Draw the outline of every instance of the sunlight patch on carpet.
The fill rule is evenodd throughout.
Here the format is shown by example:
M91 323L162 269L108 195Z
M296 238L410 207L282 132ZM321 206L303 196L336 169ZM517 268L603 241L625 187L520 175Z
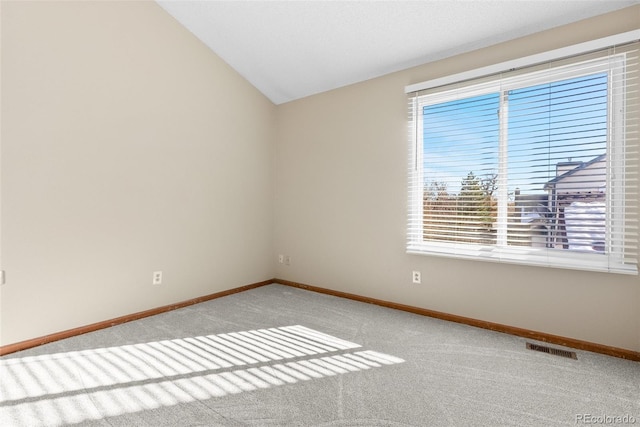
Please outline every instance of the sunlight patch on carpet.
M0 360L0 421L5 425L57 426L214 398L366 370L404 362L401 358L369 350L356 351L361 345L298 325L177 339L121 346Z

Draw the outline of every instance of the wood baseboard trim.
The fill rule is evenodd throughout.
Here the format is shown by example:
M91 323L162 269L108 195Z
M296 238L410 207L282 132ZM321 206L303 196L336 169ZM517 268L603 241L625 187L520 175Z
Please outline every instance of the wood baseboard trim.
M1 356L60 340L110 327L185 307L218 298L241 292L274 283L273 279L259 282L223 291L152 309L135 313L96 323L51 334L41 337L3 346L0 346L0 356Z
M52 334L0 347L0 356L6 355L56 341L91 332L185 307L218 298L275 283L362 302L403 311L490 330L587 351L640 362L640 352L549 334L481 320L426 309L324 288L281 279L272 279L227 290L156 308Z
M439 319L481 328L535 340L611 356L634 361L640 361L640 352L560 336L476 319L445 313L427 309L371 298L349 293L328 289L280 279L274 279L272 283L276 283L307 290L376 305L426 316Z

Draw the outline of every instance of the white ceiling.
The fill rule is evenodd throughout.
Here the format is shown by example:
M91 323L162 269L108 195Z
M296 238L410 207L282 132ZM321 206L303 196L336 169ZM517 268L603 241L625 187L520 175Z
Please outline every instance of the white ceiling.
M640 0L472 0L372 1L217 1L156 0L162 7L273 102L279 104L411 67L512 39L636 4L640 4Z

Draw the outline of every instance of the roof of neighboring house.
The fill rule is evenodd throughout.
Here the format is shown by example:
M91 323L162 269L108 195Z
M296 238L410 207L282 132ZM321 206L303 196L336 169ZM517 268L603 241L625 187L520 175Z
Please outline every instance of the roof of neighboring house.
M558 183L560 181L574 174L587 168L593 164L601 161L606 158L606 153L594 158L587 162L583 162L576 167L562 174L557 176L548 182L544 185L543 189L546 190Z

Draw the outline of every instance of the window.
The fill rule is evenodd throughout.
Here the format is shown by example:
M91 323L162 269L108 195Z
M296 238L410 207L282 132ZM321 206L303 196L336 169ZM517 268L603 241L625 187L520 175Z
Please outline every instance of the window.
M637 186L637 52L628 46L623 49L615 49L502 74L413 94L410 98L411 130L410 175L410 204L407 251L411 253L438 255L506 262L637 274Z

